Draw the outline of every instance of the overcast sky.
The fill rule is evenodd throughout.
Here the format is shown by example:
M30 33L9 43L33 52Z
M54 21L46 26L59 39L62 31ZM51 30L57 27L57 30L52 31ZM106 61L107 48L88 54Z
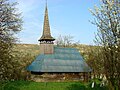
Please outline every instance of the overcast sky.
M94 44L93 40L94 38L94 32L96 32L97 28L88 21L93 19L93 17L89 11L89 9L93 9L94 5L98 5L99 4L99 0L48 0L47 4L48 8L49 20L51 31L53 37L56 38L60 35L70 35L74 37L74 41L80 41L81 44ZM18 7L20 11L22 14L24 23L23 24L23 29L18 35L20 39L21 43L33 44L37 44L39 43L38 40L41 36L43 28L44 17L45 7L46 3L45 5L46 0L13 0L11 1L16 1L19 3Z

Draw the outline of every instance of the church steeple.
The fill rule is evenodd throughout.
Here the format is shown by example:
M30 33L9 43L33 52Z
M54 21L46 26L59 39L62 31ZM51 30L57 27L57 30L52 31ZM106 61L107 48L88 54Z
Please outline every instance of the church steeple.
M53 54L54 52L54 45L53 41L55 40L51 35L49 22L48 13L47 5L47 1L46 0L46 5L44 19L43 32L43 33L40 39L39 38L40 44L40 50L41 54Z
M55 40L51 35L49 23L48 12L47 6L47 2L46 0L46 5L44 19L43 32L42 37L38 40L41 41L54 41Z

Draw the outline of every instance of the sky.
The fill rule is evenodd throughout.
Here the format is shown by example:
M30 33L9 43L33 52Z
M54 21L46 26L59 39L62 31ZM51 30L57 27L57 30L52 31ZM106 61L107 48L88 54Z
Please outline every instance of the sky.
M51 33L54 38L56 38L60 35L66 36L67 35L73 36L75 38L73 38L75 42L80 41L81 44L92 44L93 46L94 42L93 41L95 36L94 34L97 30L96 26L92 25L89 20L91 20L91 22L94 18L91 14L89 10L94 8L94 5L98 5L99 4L99 0L47 0L47 4L48 10L49 20ZM18 34L19 40L20 38L20 43L29 44L39 44L38 39L41 37L43 29L44 16L45 10L46 0L11 0L13 1L17 1L19 3L17 6L19 10L19 12L22 12L23 22L23 30Z

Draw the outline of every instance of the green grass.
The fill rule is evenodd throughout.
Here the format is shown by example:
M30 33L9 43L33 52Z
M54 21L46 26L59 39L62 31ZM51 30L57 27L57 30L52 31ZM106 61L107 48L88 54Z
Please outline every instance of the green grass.
M95 88L91 88L90 85L90 83L86 83L74 82L38 82L24 81L16 81L10 82L11 81L7 82L1 82L0 85L0 90L109 90L105 87L99 87L99 85L95 85L97 86Z

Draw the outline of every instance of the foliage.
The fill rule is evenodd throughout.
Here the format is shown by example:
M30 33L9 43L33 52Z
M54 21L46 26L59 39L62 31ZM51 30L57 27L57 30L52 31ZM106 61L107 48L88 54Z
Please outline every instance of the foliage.
M114 89L113 90L118 88L118 86L120 90L120 69L119 71L120 63L120 21L119 23L120 19L120 1L118 0L102 0L102 2L99 8L95 6L94 11L91 11L94 17L95 17L94 22L91 23L95 24L98 28L98 31L96 35L96 41L95 39L96 44L101 46L101 58L99 59L102 59L104 74L106 75L108 82L109 80L110 89Z
M89 52L86 54L88 55L87 60L86 60L88 65L91 67L92 67L93 73L92 71L93 78L100 78L100 76L104 75L104 74L103 70L104 72L103 66L104 66L103 62L102 53L100 48L102 47L99 46L95 46L93 47L89 47L89 49L85 52Z
M20 16L20 12L19 14L18 11L16 7L15 8L16 3L11 3L7 0L0 0L0 67L1 65L0 72L0 80L5 80L12 79L14 78L16 74L15 71L16 73L16 68L19 64L17 60L14 60L14 55L12 55L12 51L13 53L12 49L14 44L16 40L14 36L14 34L18 33L21 29L22 25L22 20Z
M12 80L29 80L31 75L31 73L26 70L26 67L35 59L35 55L36 57L39 53L39 46L38 45L34 45L22 44L16 44L15 46L14 44L13 51L12 53L11 53L13 57L12 56L12 60L14 60L14 62L17 62L13 64L17 66L14 68L11 69L14 70L14 74L15 74L13 78L12 76Z

